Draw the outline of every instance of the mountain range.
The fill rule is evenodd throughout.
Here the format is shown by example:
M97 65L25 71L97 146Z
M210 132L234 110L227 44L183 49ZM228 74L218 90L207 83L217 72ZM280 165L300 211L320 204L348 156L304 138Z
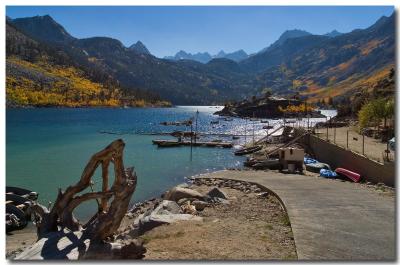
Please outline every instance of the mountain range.
M238 62L248 58L250 56L242 49L231 53L226 53L222 50L215 55L211 55L207 52L200 52L192 54L181 50L173 56L165 56L164 59L173 60L177 61L178 60L190 60L197 61L203 63L207 63L214 58L224 58L232 60ZM311 35L313 34L303 30L295 29L293 30L288 30L283 33L280 38L268 47L261 50L259 53L262 53L268 50L281 45L288 39L292 38L296 38ZM336 30L330 32L323 35L325 36L332 37L336 37L342 34Z
M191 54L186 52L182 50L178 52L173 56L165 56L164 59L173 60L175 61L180 60L191 60L203 63L207 63L213 59L216 58L224 58L232 60L236 62L238 62L245 59L249 57L249 56L243 49L230 53L226 53L222 50L215 55L210 55L208 52Z
M316 35L300 30L292 30L284 32L277 41L258 52L249 56L243 51L227 54L223 51L213 56L207 53L201 53L203 63L186 57L188 53L178 52L178 59L160 59L152 55L140 41L127 48L118 40L106 37L97 37L78 39L72 36L58 23L49 16L42 16L13 19L7 18L7 77L20 78L8 69L18 61L19 73L24 71L26 78L32 75L34 69L50 56L44 55L51 52L51 63L62 65L66 62L83 72L87 78L103 84L108 82L118 85L118 91L143 91L170 101L175 104L220 104L230 100L235 100L261 94L267 90L280 95L291 95L296 93L314 100L329 97L341 97L352 94L356 91L368 89L385 77L395 64L395 40L394 13L389 17L382 17L373 25L365 29L358 29L343 34L335 31L322 35ZM42 87L35 79L30 79L39 91ZM46 53L37 47L47 47ZM30 69L21 69L28 64ZM48 92L42 88L43 94Z

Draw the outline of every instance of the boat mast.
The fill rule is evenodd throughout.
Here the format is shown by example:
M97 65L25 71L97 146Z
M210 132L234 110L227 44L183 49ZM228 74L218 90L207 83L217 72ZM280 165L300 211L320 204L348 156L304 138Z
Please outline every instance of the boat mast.
M194 134L195 138L195 144L197 140L196 141L197 135L197 123L199 112L197 109L196 113L195 126L195 136Z
M247 117L245 117L245 145L247 141Z
M254 111L253 114L253 146L255 142L255 130L254 125L255 127L255 122L254 117L255 119Z

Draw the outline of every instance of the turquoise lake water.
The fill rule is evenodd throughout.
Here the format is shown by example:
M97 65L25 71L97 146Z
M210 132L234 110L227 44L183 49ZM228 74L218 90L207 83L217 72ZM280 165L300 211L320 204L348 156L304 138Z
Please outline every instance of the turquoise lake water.
M180 107L176 108L151 108L147 109L139 108L124 109L94 108L76 109L62 108L14 109L6 109L6 185L20 186L39 192L40 202L47 205L49 200L54 202L59 187L64 188L78 181L83 170L91 155L100 150L119 137L125 141L124 162L126 167L134 166L138 176L138 185L133 197L133 201L138 201L157 196L169 188L184 181L184 177L231 167L240 167L243 158L233 156L233 149L193 147L192 160L190 158L190 147L166 148L159 148L152 144L152 140L158 138L169 139L169 136L142 135L138 133L161 132L179 130L190 130L190 127L180 126L165 126L158 124L163 121L173 121L184 120L194 116L197 109L199 110L198 123L198 131L220 133L228 131L235 132L242 128L240 119L222 124L211 126L210 121L218 118L211 114L217 110L215 107ZM80 206L76 211L78 217L85 218L95 211L97 204L93 201ZM101 179L98 171L94 179L96 191L101 189ZM105 134L100 131L114 132L119 134Z
M190 127L180 126L162 126L159 122L168 121L181 121L194 117L197 110L199 111L198 120L198 132L247 135L233 142L237 144L252 140L253 130L255 135L266 133L262 128L265 124L257 122L251 122L236 118L229 122L212 114L221 108L202 106L200 107L148 108L114 109L108 108L84 108L80 109L64 108L6 109L6 185L22 187L39 192L39 201L46 206L50 200L54 202L59 187L63 189L79 180L82 172L91 155L99 151L114 140L121 138L126 144L124 152L124 163L126 167L134 166L138 177L138 185L131 202L135 202L158 196L176 184L184 182L185 177L227 168L240 167L245 158L232 155L235 149L194 147L190 157L190 147L160 148L152 144L152 139L174 139L164 135L144 135L145 133L170 132L177 130L190 130ZM75 212L78 218L84 219L91 216L96 210L95 200L79 206ZM95 191L101 189L100 169L93 178ZM279 123L279 120L270 120L271 125ZM232 141L231 137L222 138L222 140ZM210 121L216 121L220 124L210 124ZM326 119L313 119L313 123L318 121Z

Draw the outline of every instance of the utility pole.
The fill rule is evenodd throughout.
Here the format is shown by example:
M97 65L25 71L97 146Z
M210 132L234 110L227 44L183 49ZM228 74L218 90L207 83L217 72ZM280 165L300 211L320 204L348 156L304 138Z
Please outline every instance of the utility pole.
M255 126L255 121L253 121L253 146L255 142L255 131L254 124Z
M195 126L195 144L197 141L197 124L199 112L197 109L196 113Z
M245 117L245 145L247 141L247 117Z
M329 129L328 124L328 118L326 115L326 124L325 122L326 128L326 141L328 141L328 127Z
M308 110L307 99L305 102L306 111L307 123L307 130L309 130L310 117L309 116Z
M192 153L193 139L193 130L192 119L190 122L191 131L191 135L190 150L190 161L192 161Z
M253 114L253 144L254 146L255 138L254 132L255 128L254 127L255 123L254 118L255 118L254 111Z

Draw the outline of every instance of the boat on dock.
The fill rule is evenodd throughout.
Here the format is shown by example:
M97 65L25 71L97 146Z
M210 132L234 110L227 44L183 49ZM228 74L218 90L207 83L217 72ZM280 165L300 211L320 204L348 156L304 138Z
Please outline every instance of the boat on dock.
M190 120L186 120L188 121L183 121L169 122L165 121L160 123L160 125L169 126L191 126L189 125L193 122Z
M361 175L355 172L342 168L336 168L335 171L338 174L342 176L344 176L356 183L360 181L361 179Z
M288 124L292 124L296 123L296 120L286 120L285 118L284 123Z
M271 129L272 129L275 127L271 125L267 125L262 127L264 128L262 129L268 129L266 130Z
M177 137L191 137L191 136L195 137L196 133L195 135L195 132L185 131L175 131L169 134L172 136Z
M266 160L260 161L256 163L254 163L251 167L255 169L269 169L276 170L281 168L281 163L279 159L268 159Z
M161 142L157 143L158 147L177 147L181 146L179 142L175 142L171 141L172 142Z
M153 140L152 142L160 147L169 147L186 146L190 146L209 147L213 147L232 148L233 144L230 142L225 142L219 141L221 142L217 142L209 141L211 142L195 141L183 141L163 140Z
M258 151L262 149L262 146L260 145L255 145L257 146L247 147L249 148L244 148L234 152L235 155L239 156L253 153Z

